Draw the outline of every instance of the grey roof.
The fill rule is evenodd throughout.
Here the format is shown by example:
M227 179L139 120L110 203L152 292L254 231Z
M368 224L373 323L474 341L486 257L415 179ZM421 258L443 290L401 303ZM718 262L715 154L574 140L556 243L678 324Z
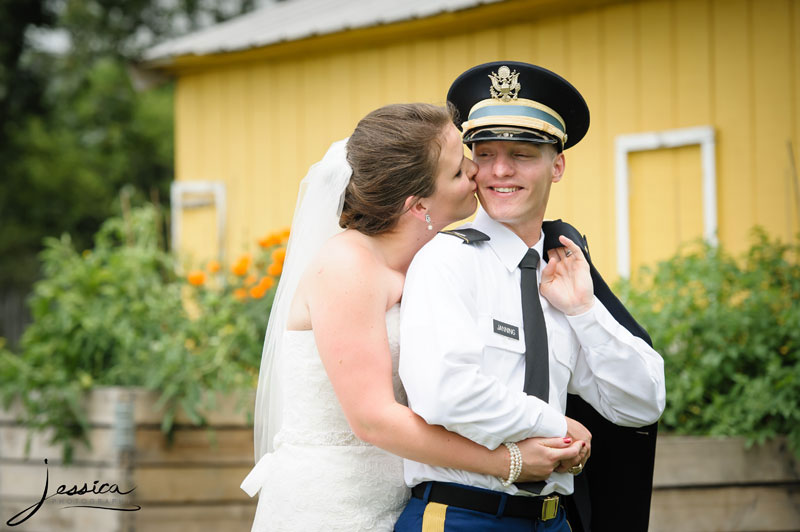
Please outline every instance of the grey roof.
M342 31L429 17L442 13L456 11L504 0L289 0L268 5L252 12L211 27L156 45L145 52L143 60L148 63L167 63L174 57L189 55L203 55L239 51L316 36L330 34Z

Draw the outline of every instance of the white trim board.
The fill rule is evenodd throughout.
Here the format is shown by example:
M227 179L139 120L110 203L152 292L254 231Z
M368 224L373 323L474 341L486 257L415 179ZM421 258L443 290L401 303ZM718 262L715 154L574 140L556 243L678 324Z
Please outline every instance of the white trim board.
M170 195L171 205L171 249L177 254L180 250L180 242L182 211L186 208L197 208L214 205L216 209L218 256L219 261L223 263L224 255L224 247L226 212L226 191L224 182L208 181L174 181L171 185ZM211 195L211 201L184 198L187 195Z
M651 132L618 135L615 140L615 179L616 201L617 259L618 274L624 278L629 278L631 269L630 246L629 192L629 174L628 155L632 152L681 147L699 144L701 148L703 207L704 239L715 246L717 242L717 202L716 179L715 142L714 129L710 126L695 127Z

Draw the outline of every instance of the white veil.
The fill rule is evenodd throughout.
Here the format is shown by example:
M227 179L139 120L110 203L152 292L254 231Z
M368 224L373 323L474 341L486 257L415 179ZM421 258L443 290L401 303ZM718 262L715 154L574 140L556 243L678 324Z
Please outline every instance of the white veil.
M342 231L338 224L343 205L345 190L351 177L352 171L346 159L346 138L332 144L322 160L313 165L301 183L287 248L287 254L268 323L261 361L254 416L254 449L256 463L265 454L273 451L273 438L280 429L282 421L282 343L291 304L300 279L319 249L329 238Z

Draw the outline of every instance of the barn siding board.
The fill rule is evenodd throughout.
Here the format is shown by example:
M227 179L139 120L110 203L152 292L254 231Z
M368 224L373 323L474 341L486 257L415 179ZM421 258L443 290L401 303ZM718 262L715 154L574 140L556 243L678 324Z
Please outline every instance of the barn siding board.
M236 191L229 199L228 250L239 251L255 246L255 237L290 223L299 181L332 141L347 136L362 115L381 105L401 101L429 101L442 104L449 83L461 72L480 61L502 58L534 62L563 74L580 88L592 110L592 125L585 141L568 152L566 178L554 187L548 216L570 219L590 237L595 262L611 278L617 270L613 148L616 135L710 124L717 134L719 240L735 253L745 249L750 228L761 223L773 234L786 239L800 229L797 207L787 196L792 187L786 142L792 141L798 158L800 62L800 3L796 0L648 0L615 2L587 1L560 7L533 0L516 0L414 21L320 37L323 48L314 48L314 37L303 42L303 52L278 45L224 66L224 55L213 55L204 68L202 57L194 59L191 68L177 70L176 115L176 174L178 180L222 180ZM697 156L694 149L654 153L645 167L652 176L648 198L670 198L669 222L657 224L632 212L634 265L670 254L682 243L696 237L702 217L696 195ZM207 236L212 216L185 223L185 247L196 256L212 254ZM656 252L646 247L651 241L667 243ZM241 124L233 117L260 117ZM492 21L491 27L479 27L482 20ZM243 181L233 175L247 173Z

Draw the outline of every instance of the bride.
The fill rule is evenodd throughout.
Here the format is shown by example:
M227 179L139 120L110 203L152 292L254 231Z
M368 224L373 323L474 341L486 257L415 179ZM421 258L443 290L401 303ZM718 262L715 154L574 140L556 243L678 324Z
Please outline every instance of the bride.
M255 448L257 464L241 485L252 496L260 490L253 531L391 530L410 493L403 482L402 458L508 478L512 464L506 447L491 450L437 426L428 425L409 409L397 372L399 305L406 271L415 253L441 229L475 211L475 164L464 156L461 138L446 109L424 104L405 104L379 108L362 119L348 141L334 142L323 159L312 167L301 185L284 269L269 321L259 379L255 416ZM562 460L576 457L581 443L559 438L535 438L518 443L523 459L521 480L544 480Z

